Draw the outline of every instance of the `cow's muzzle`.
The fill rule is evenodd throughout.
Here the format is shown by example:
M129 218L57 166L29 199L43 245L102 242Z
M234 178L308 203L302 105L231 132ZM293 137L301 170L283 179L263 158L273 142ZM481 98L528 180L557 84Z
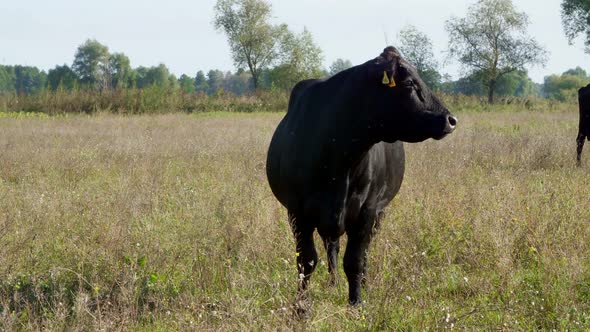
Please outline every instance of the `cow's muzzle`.
M439 140L447 136L447 135L452 133L455 129L458 123L458 119L454 116L449 114L445 116L445 121L444 128L441 134L433 137L435 140Z
M454 116L450 115L449 114L446 118L447 121L445 131L448 134L453 132L458 123L458 119Z

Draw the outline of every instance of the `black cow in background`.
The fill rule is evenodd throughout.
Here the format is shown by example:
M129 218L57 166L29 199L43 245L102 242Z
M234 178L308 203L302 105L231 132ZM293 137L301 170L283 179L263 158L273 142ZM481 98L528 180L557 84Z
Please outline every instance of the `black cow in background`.
M340 236L346 233L348 238L344 259L344 268L349 286L349 303L362 304L360 286L366 271L366 254L374 231L385 208L399 191L403 177L405 160L403 142L419 142L430 138L441 139L453 131L458 121L431 92L412 65L403 59L395 48L387 47L377 58L346 70L326 80L306 80L298 83L292 90L287 113L278 126L272 138L268 152L266 170L270 186L277 199L287 208L292 230L296 239L297 265L301 280L297 298L306 300L308 282L318 260L313 238L314 229L318 230L328 254L328 268L334 281Z
M581 156L584 144L585 139L590 138L590 84L585 87L583 87L578 90L579 112L579 130L577 138L577 161L579 167L581 164Z

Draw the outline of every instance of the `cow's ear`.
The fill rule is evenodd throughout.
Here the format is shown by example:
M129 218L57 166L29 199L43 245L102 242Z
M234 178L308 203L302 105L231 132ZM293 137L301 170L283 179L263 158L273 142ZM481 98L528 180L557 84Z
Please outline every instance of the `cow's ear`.
M373 80L389 87L393 87L397 86L397 72L397 67L400 57L399 52L393 46L389 46L376 58L373 63L373 70L371 70L371 80Z
M387 46L380 55L379 58L380 58L385 62L390 62L395 61L401 57L401 55L398 50L395 47L391 46Z

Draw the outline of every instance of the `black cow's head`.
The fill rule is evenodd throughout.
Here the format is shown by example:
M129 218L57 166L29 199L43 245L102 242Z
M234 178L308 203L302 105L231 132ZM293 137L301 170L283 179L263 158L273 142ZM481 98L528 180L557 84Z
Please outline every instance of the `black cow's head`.
M395 48L390 46L386 48L380 56L373 60L368 62L370 86L374 84L372 107L375 112L375 117L379 124L380 130L379 139L388 142L399 140L407 142L418 142L430 138L441 139L452 132L457 124L457 120L423 82L414 66L404 59Z

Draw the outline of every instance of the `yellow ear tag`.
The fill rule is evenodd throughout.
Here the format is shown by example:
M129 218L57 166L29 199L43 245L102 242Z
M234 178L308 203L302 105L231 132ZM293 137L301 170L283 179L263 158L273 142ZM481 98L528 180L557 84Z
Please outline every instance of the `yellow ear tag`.
M393 75L392 75L389 85L389 87L393 87L392 88L396 86L396 85Z
M390 83L390 81L387 75L386 71L384 71L382 82L382 84L387 85L391 84Z

